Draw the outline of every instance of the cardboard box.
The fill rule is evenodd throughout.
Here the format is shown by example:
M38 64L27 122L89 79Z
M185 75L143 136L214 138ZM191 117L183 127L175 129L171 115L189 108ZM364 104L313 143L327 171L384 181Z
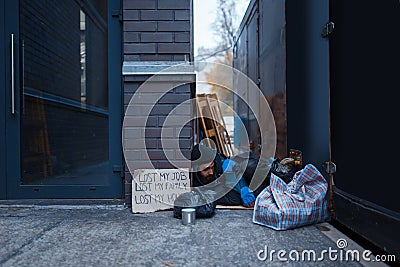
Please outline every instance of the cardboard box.
M144 213L153 212L159 210L164 210L173 208L175 199L181 194L190 191L190 186L189 169L139 169L134 171L132 183L132 213Z

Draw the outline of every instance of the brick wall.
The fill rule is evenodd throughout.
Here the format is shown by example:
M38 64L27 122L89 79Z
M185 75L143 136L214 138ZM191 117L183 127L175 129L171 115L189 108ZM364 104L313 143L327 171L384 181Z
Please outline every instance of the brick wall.
M123 31L124 61L177 61L192 60L193 51L192 42L192 18L191 13L192 0L123 0Z
M187 162L193 142L193 124L180 125L185 121L189 121L191 116L193 107L189 104L171 114L172 110L180 104L194 97L194 73L183 74L169 73L161 76L149 85L149 77L168 66L192 60L193 56L192 29L192 0L123 0L123 52L124 66L134 63L135 69L123 69L124 99L125 115L124 119L125 175L125 200L127 204L131 205L132 170L143 168L186 168L191 166ZM146 93L141 94L142 101L133 105L129 105L133 95L137 94L145 81L147 85ZM163 125L168 115L172 115L172 122L167 128ZM177 166L172 165L167 159L166 154L172 159ZM159 100L155 100L158 94L166 92ZM175 149L174 142L179 142L179 148ZM149 106L155 103L154 107L149 111ZM162 143L161 136L162 130L164 134ZM156 70L150 67L154 65Z

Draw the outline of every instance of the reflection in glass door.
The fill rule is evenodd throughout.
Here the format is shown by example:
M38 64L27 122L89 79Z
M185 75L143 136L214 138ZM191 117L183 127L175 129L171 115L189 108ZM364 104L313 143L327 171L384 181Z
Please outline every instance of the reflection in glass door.
M20 0L19 37L21 48L21 123L21 185L103 185L107 183L109 129L107 65L107 1L102 0L92 1L67 1L61 0L45 1Z

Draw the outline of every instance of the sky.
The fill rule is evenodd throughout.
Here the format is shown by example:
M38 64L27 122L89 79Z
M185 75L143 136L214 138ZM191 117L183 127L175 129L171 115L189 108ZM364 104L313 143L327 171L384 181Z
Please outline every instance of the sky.
M211 48L216 46L216 39L213 31L211 26L215 18L216 14L216 0L193 0L194 4L194 56L198 56L198 48L202 46L207 48ZM244 15L250 0L236 0L237 11L236 11L239 18L239 23Z

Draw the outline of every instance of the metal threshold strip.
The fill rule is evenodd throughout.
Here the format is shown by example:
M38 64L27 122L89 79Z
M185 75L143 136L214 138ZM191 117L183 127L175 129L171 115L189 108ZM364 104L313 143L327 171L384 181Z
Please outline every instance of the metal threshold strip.
M76 210L94 210L98 209L103 210L119 210L126 209L126 205L124 204L123 200L96 200L64 199L25 199L21 200L0 200L0 209L53 209Z

